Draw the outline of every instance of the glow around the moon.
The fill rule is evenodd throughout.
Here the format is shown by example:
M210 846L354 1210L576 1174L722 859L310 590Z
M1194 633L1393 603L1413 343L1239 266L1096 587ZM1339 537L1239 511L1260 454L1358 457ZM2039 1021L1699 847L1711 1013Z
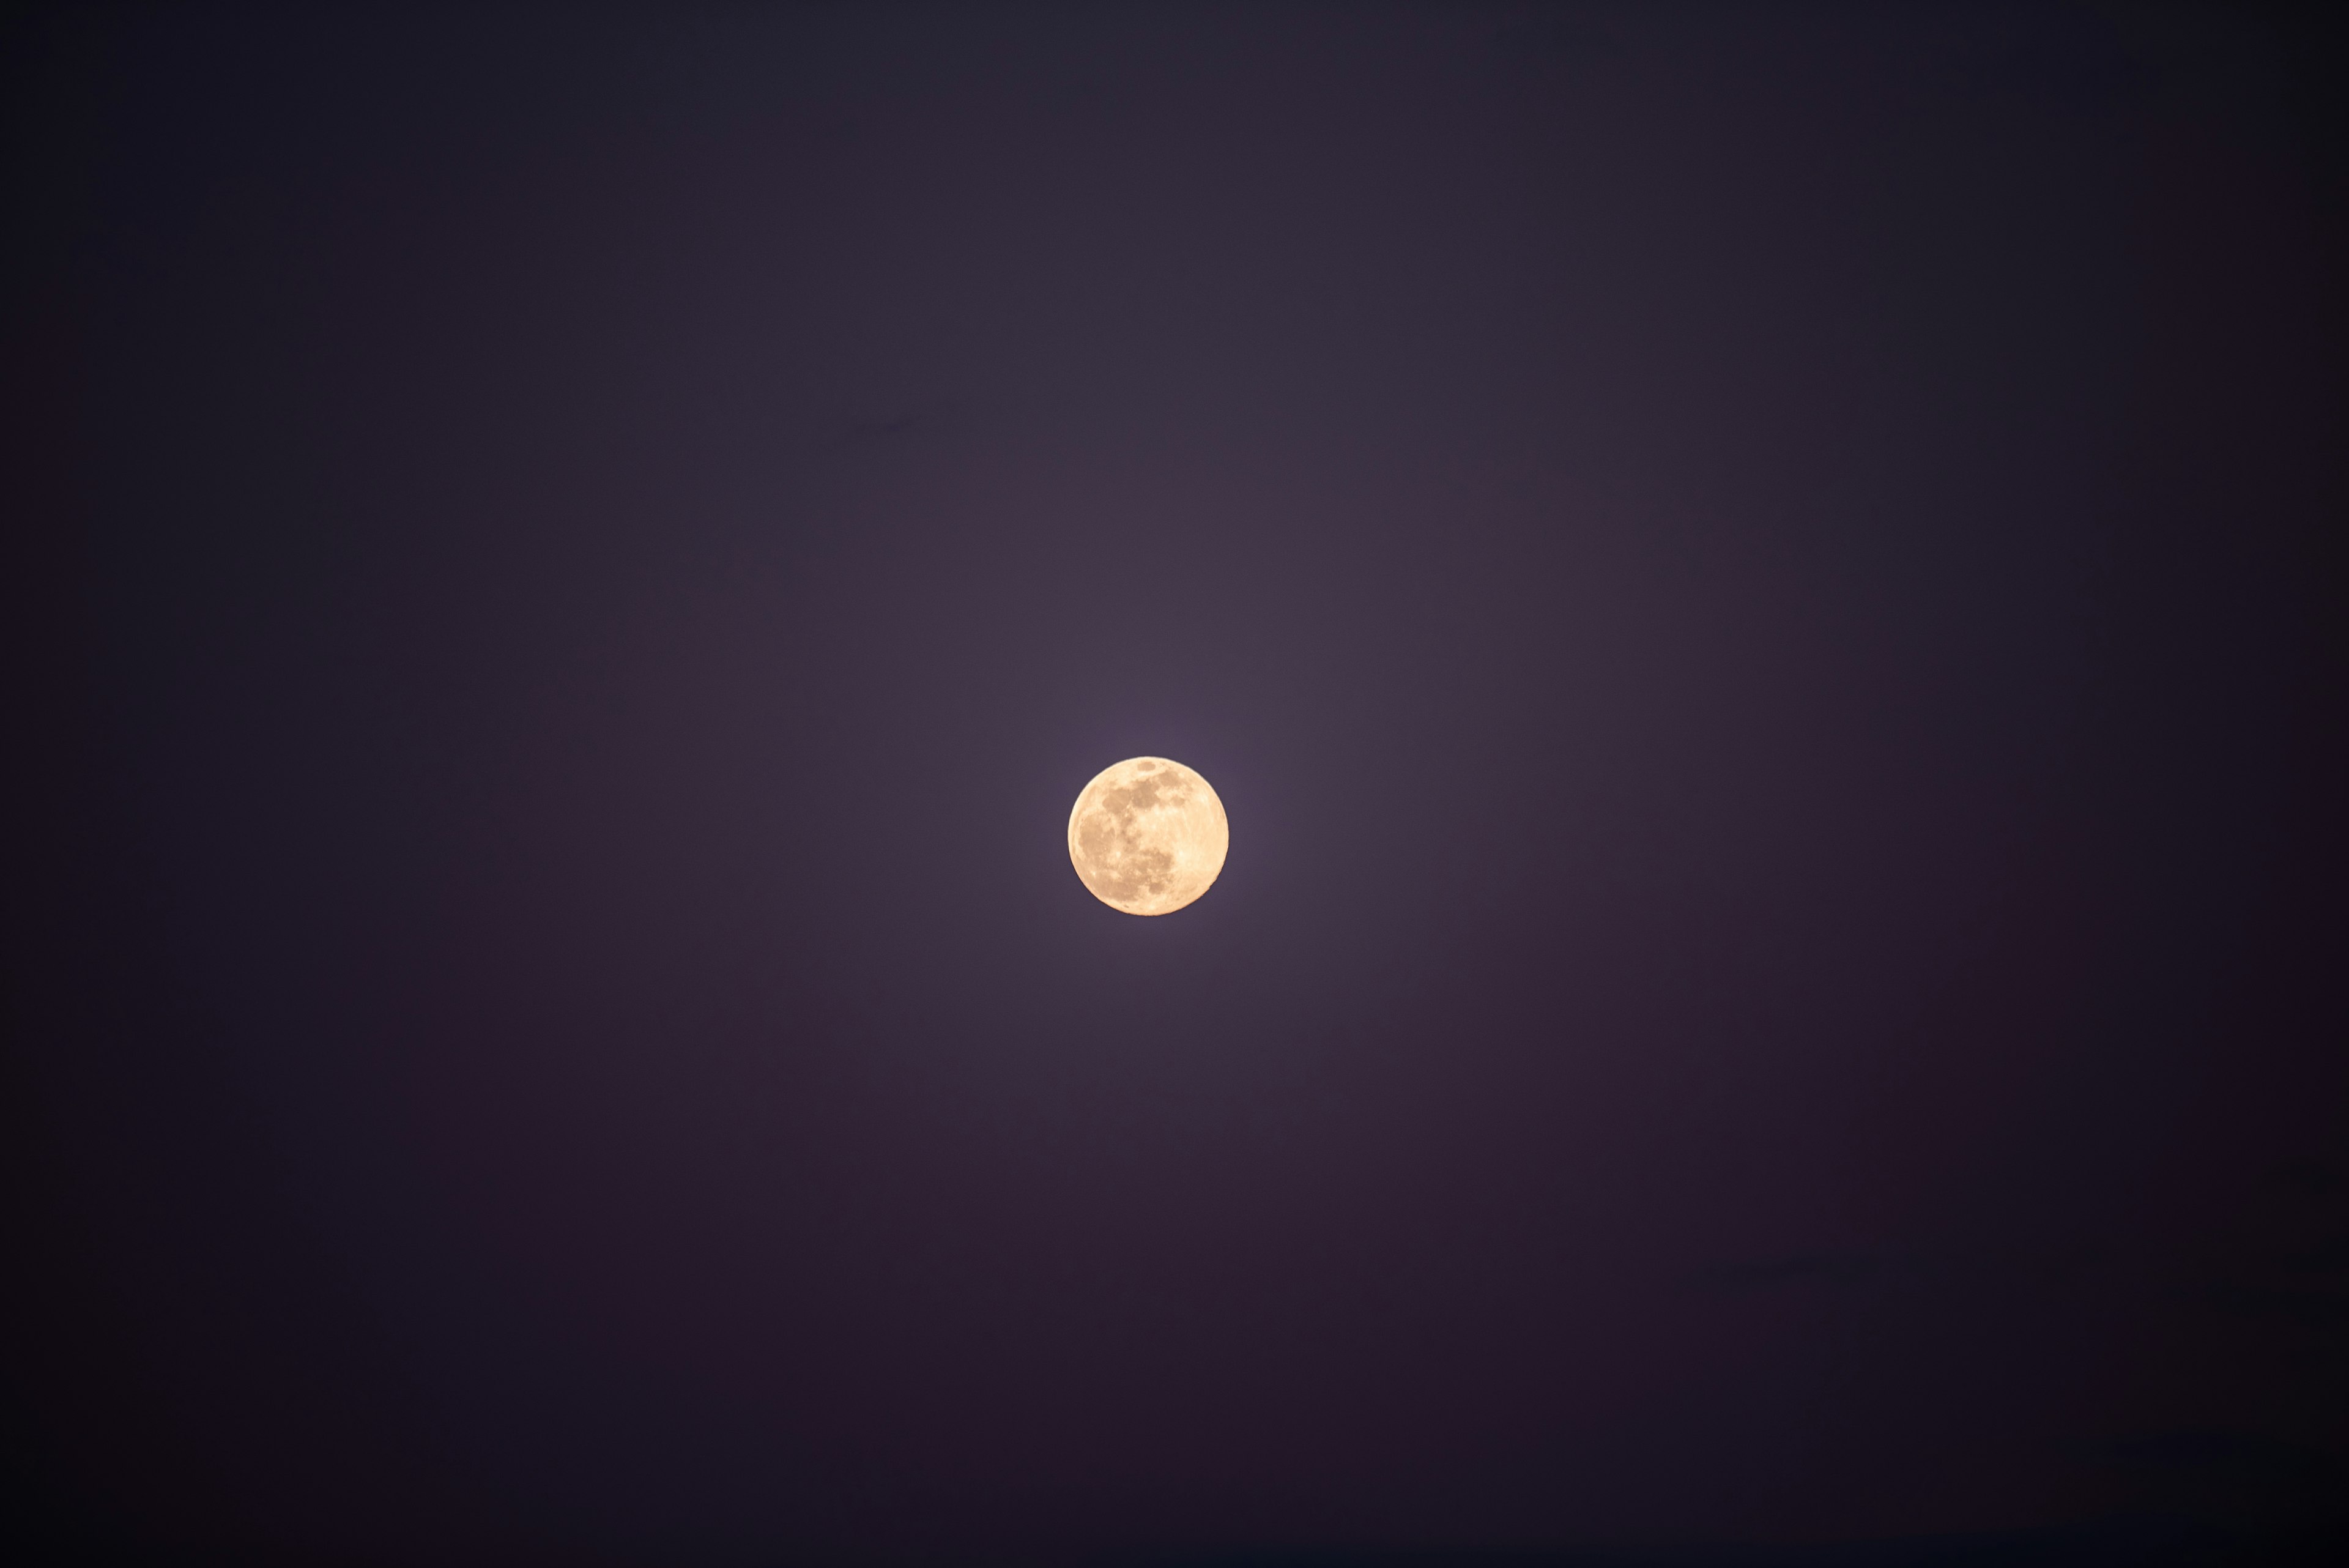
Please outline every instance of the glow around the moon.
M1222 869L1229 843L1226 814L1217 794L1202 776L1182 764L1163 758L1140 757L1115 763L1094 777L1081 793L1071 814L1067 835L1071 863L1089 889L1102 901L1128 914L1163 915L1186 906L1205 893Z

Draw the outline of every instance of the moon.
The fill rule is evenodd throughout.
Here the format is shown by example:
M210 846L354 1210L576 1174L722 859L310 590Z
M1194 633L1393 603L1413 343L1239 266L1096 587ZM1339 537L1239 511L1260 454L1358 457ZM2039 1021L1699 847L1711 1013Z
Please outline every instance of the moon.
M1098 774L1079 794L1069 819L1068 844L1072 865L1090 892L1112 908L1132 915L1156 916L1178 910L1202 897L1221 872L1228 846L1228 827L1223 804L1206 780L1188 767L1167 759L1144 756L1118 763Z

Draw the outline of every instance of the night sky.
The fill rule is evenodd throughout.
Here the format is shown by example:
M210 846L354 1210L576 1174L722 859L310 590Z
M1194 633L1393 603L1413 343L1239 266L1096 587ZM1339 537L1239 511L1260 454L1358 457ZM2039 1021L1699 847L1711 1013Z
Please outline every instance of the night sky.
M380 1564L1337 1560L1395 1550L1899 1552L1918 1540L2169 1554L2337 1526L2349 1472L2349 1074L2343 1071L2344 304L2337 34L2246 8L1463 5L67 10L7 34L10 790L10 1529L123 1560ZM1110 910L1071 872L1062 834L1079 787L1137 753L1197 768L1229 811L1230 862L1204 899L1161 919Z

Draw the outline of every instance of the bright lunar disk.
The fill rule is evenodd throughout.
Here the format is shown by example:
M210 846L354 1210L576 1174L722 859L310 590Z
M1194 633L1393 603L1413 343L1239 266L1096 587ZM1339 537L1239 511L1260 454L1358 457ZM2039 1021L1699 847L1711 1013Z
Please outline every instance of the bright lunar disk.
M1079 795L1069 820L1068 841L1072 866L1087 888L1104 903L1129 914L1150 916L1166 914L1197 900L1216 879L1224 864L1228 844L1227 823L1219 797L1204 778L1183 764L1157 757L1140 757L1116 763L1095 776Z

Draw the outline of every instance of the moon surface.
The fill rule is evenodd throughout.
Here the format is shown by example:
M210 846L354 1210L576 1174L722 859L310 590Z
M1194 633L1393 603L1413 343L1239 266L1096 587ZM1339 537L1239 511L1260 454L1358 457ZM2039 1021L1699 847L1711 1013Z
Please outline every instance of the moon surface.
M1144 756L1118 763L1098 774L1081 791L1069 817L1068 838L1071 864L1089 890L1110 907L1133 915L1161 916L1187 906L1205 893L1222 870L1229 842L1224 806L1207 781L1188 767L1167 759Z

